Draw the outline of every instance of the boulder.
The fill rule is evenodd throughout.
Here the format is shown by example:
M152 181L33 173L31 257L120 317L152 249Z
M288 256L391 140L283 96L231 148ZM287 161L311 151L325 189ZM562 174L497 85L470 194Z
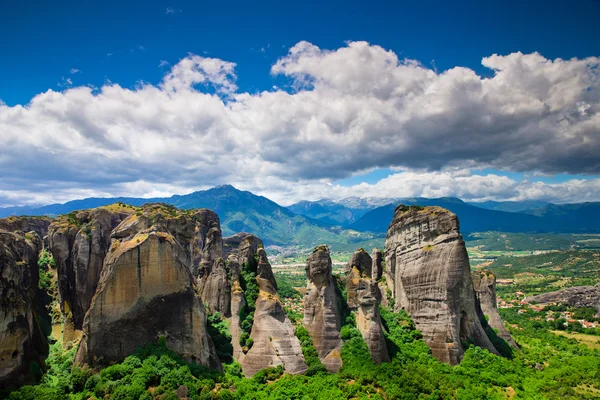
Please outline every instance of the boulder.
M244 374L249 377L264 368L282 365L287 373L296 374L305 372L307 368L300 343L294 332L294 327L285 312L277 291L277 286L265 250L261 248L257 250L259 258L256 279L259 290L259 294L255 306L254 321L250 336L253 340L253 345L246 355L240 359Z
M512 347L516 349L519 348L504 325L498 311L496 295L496 276L492 273L488 271L474 271L472 274L473 283L475 292L483 313L487 318L487 322L491 327L497 331L498 336L507 342Z
M97 289L85 318L82 340L75 361L79 364L96 364L122 360L143 345L157 342L160 337L164 337L169 348L180 354L184 359L215 368L221 368L206 328L206 315L201 299L196 294L195 279L192 272L192 243L195 237L196 222L188 214L178 212L175 208L157 204L144 205L141 215L132 215L123 221L112 233L112 244L108 253Z
M118 204L109 206L75 212L59 217L49 226L48 235L49 248L53 255L57 267L59 295L61 312L64 318L63 339L65 343L77 339L82 329L84 317L97 288L105 257L109 250L111 242L110 236L113 229L122 221L134 212L134 208Z
M358 249L351 257L345 268L346 274L346 284L348 301L348 305L356 314L356 321L357 327L361 333L370 351L372 359L378 364L382 362L390 361L383 331L383 326L379 311L379 305L381 302L381 296L378 283L371 277L373 261L367 252L363 249Z
M342 367L341 350L342 342L340 334L340 313L332 270L332 264L328 247L323 245L316 247L308 258L306 267L307 281L307 289L304 299L304 315L303 324L309 333L321 361L330 372L336 372Z
M477 304L471 276L468 257L464 242L459 230L459 223L456 215L445 209L438 207L401 206L396 207L393 219L388 229L385 244L385 258L386 266L390 271L391 287L395 301L395 310L405 309L411 316L432 351L433 356L444 362L458 365L464 353L464 346L471 342L492 352L498 354L487 335L481 323L483 316Z
M48 345L38 321L39 305L37 299L37 292L39 277L38 262L38 254L41 249L41 238L33 231L26 235L0 230L0 388L27 383L33 383L46 367L44 361L48 353Z

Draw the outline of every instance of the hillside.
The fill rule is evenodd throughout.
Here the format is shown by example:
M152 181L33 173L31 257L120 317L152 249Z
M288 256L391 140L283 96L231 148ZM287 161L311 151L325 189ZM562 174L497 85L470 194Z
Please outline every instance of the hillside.
M562 205L549 205L541 209L529 210L525 212L508 212L481 208L464 202L456 198L445 198L431 199L417 198L415 199L402 199L400 204L429 206L434 205L448 209L457 215L461 222L461 231L465 234L476 232L496 231L505 232L545 233L550 232L576 233L580 232L591 233L600 232L600 225L596 222L600 220L600 203L589 203ZM397 204L392 204L372 209L349 227L358 231L384 232Z
M301 201L286 207L291 211L296 214L310 217L331 225L348 226L357 220L372 208L365 204L355 208L347 206L343 204L329 200L320 200L315 202L307 201Z
M525 232L534 231L541 225L540 218L532 215L512 213L507 212L484 209L470 205L456 198L447 198L431 199L418 198L414 199L406 199L401 202L408 205L415 204L425 206L439 206L450 210L458 216L461 224L461 232L466 233L488 231L519 232ZM385 206L376 208L362 216L358 221L350 225L351 228L360 231L382 232L386 231L397 204L390 204Z

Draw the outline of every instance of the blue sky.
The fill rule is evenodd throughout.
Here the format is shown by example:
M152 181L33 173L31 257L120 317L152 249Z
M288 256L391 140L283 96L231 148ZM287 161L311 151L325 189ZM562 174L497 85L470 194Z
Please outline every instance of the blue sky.
M19 105L26 106L36 96L49 90L60 93L86 86L95 87L94 97L110 84L137 93L144 84L159 87L174 66L190 54L234 63L236 94L246 93L258 100L261 92L282 90L296 96L301 82L295 70L282 67L277 72L270 70L281 60L293 61L312 82L336 77L321 75L289 57L291 48L305 41L319 48L321 59L357 40L393 53L399 60L410 59L439 74L457 67L469 68L483 80L496 74L481 63L484 56L539 53L547 60L600 57L600 37L597 26L600 15L600 0L482 2L478 1L380 2L311 2L295 3L270 1L253 4L247 2L125 1L84 2L66 1L5 1L0 4L0 95L6 114L13 118ZM75 196L124 194L145 195L186 191L221 183L234 183L285 202L318 196L321 184L351 188L362 183L374 185L388 177L407 171L424 174L423 179L432 178L430 174L449 173L454 180L465 175L505 177L515 182L565 183L575 180L597 181L600 163L596 157L598 130L580 137L582 141L593 139L588 145L558 155L547 149L540 154L540 165L523 161L506 147L500 158L492 146L502 149L509 144L494 142L483 149L473 149L473 154L458 150L449 155L438 149L422 156L419 149L400 154L375 153L358 162L344 161L334 152L324 157L332 161L310 171L285 164L285 154L243 161L263 170L276 182L271 189L262 188L248 178L231 179L242 174L237 170L217 177L214 173L188 177L177 182L132 160L124 166L139 173L124 173L122 180L98 176L87 179L75 176L82 166L57 164L52 175L18 173L19 179L0 178L0 204L22 203L33 193L36 202L65 200ZM591 80L574 99L569 112L563 104L563 116L582 106L590 122L596 110L597 82ZM105 152L85 157L106 166L108 154L117 145L113 128L96 127L97 131L77 131L78 137L102 136L104 141L114 141ZM31 154L31 159L55 159L44 132L38 133L27 131L40 154ZM465 194L475 200L534 197L535 190L516 194L514 187L510 193ZM212 78L190 88L209 95L218 90ZM88 115L89 121L72 121L73 131L100 124ZM465 133L464 147L469 148L482 132ZM272 142L257 136L266 145L281 147L283 138L267 135ZM573 201L580 197L556 198L556 194L537 194L546 200ZM460 141L449 137L462 133L449 130L438 144ZM540 137L547 137L548 121L537 122ZM191 160L183 169L184 176L202 162ZM306 190L293 189L288 183L306 182ZM330 197L339 197L349 193L335 188ZM433 189L410 194L447 194ZM22 124L12 120L3 127L9 130ZM292 154L299 154L311 146L297 146ZM527 123L523 122L519 135L527 135ZM135 133L138 121L126 126ZM231 93L224 99L224 103L235 101ZM272 172L270 166L278 163L278 172ZM597 71L594 60L587 67ZM290 127L283 125L278 128L282 133ZM307 155L297 159L309 163ZM466 196L460 190L449 193ZM600 192L591 197L600 201ZM61 157L69 154L66 147Z
M335 49L348 40L364 40L441 70L459 65L471 68L480 74L490 74L489 70L481 66L481 59L494 53L503 54L519 51L526 53L537 51L550 59L600 55L600 36L597 25L600 14L600 1L588 0L562 1L510 1L496 2L464 1L454 2L442 1L412 2L372 1L367 8L364 1L312 1L297 3L275 1L257 2L233 1L225 3L188 1L104 1L100 2L7 0L2 3L0 17L2 60L0 64L0 98L9 105L26 103L35 95L50 88L59 89L63 78L70 78L74 84L102 85L107 79L130 88L141 80L156 84L161 80L166 67L158 67L162 59L173 64L188 53L204 54L237 63L238 84L241 90L252 92L269 89L282 81L269 75L270 65L298 41L305 40L324 48ZM70 74L71 69L79 69L80 73Z

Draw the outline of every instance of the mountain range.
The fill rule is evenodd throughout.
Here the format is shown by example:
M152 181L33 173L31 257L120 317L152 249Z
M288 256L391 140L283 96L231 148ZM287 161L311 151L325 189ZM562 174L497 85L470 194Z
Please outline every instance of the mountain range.
M145 203L158 202L170 204L182 209L207 208L214 210L221 218L223 233L227 235L242 231L254 232L269 245L309 247L319 243L331 243L333 249L354 249L360 246L368 247L381 240L392 218L395 208L398 204L429 206L434 205L448 209L458 215L463 233L491 231L537 233L559 232L568 233L600 233L600 203L555 204L537 201L467 203L457 198L451 197L430 199L426 198L365 198L351 197L338 201L327 200L303 201L284 207L262 196L239 190L227 184L207 190L161 198L135 198L127 197L105 198L90 198L37 207L29 206L0 208L0 217L15 215L46 215L53 216L79 210L120 202L138 206Z

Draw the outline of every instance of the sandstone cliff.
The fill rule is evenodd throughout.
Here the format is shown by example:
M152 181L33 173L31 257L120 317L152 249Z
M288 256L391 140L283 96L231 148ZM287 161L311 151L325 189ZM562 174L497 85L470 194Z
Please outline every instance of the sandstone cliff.
M203 259L209 249L205 249L207 242L207 236L212 227L216 227L220 229L220 221L218 216L214 211L207 209L199 209L191 211L191 216L196 222L194 238L192 245L193 257L194 257L193 266L193 272L195 276L198 276L200 272L199 270L202 266ZM221 255L219 251L219 257L227 258ZM213 247L217 244L214 242Z
M48 232L48 244L56 263L58 276L58 285L61 311L64 318L63 339L65 343L77 339L82 328L85 314L89 308L91 300L95 293L103 266L104 260L111 244L110 236L113 229L122 221L135 211L133 207L117 204L109 206L75 212L59 217L50 225Z
M231 277L231 316L229 328L229 332L232 336L233 354L234 360L240 361L244 356L242 345L240 343L240 338L243 333L241 326L242 321L241 316L246 313L247 305L241 279L241 270L243 265L248 266L256 263L256 259L259 246L262 246L262 240L255 236L247 233L238 233L223 240L223 244L224 254L228 254L227 263Z
M303 324L309 333L321 361L330 372L336 372L342 367L341 350L342 342L340 334L340 314L332 270L332 264L328 247L323 245L315 248L307 260L306 272L307 276L307 289L304 299L304 315Z
M206 330L206 317L203 304L197 295L195 281L192 271L192 243L195 237L196 222L191 215L163 205L144 205L142 212L130 216L115 228L112 234L112 243L104 264L98 287L85 318L83 336L76 358L78 364L92 364L121 360L143 345L156 342L161 336L166 338L167 345L186 359L203 365L221 368Z
M45 336L40 328L38 320L38 304L36 294L39 280L38 259L38 253L41 249L41 240L35 232L20 234L0 230L0 388L34 381L36 372L40 374L45 367L44 359L48 352L48 347Z
M379 305L381 302L381 296L378 284L371 276L372 271L373 261L367 252L363 249L358 249L351 257L345 268L346 274L346 284L348 300L348 305L351 309L356 311L356 321L357 327L361 333L370 351L372 359L377 363L389 361L389 357L383 331L383 327L379 311Z
M248 237L252 247L256 250L259 246L263 247L263 243L261 239L249 233L245 232L240 232L228 237L223 238L223 257L226 258L232 254L238 254L243 241Z
M246 355L239 360L246 376L252 376L261 369L274 366L283 365L286 372L294 374L306 372L307 368L299 340L295 335L293 326L286 314L277 291L277 286L265 250L260 248L258 252L259 259L257 269L256 281L260 290L255 305L254 321L250 336L253 341L253 345Z
M219 312L226 317L230 317L231 289L226 264L223 258L223 245L221 231L218 226L213 226L207 233L201 263L199 269L198 280L199 292L203 302L210 313Z
M518 346L504 325L498 312L496 296L496 278L494 274L488 271L474 271L472 274L473 283L475 292L480 304L482 312L487 316L487 321L490 326L498 332L498 336L507 342L512 347L518 349Z
M404 309L409 313L431 349L433 356L444 362L455 364L459 363L464 353L463 343L471 342L498 355L480 322L483 317L477 307L465 244L459 231L459 224L456 215L439 207L408 207L402 205L396 208L394 216L387 232L385 244L385 260L389 275L396 311Z
M42 239L47 235L49 227L53 219L46 217L38 217L36 216L30 217L14 216L0 219L0 230L4 230L10 232L23 233L34 232Z

